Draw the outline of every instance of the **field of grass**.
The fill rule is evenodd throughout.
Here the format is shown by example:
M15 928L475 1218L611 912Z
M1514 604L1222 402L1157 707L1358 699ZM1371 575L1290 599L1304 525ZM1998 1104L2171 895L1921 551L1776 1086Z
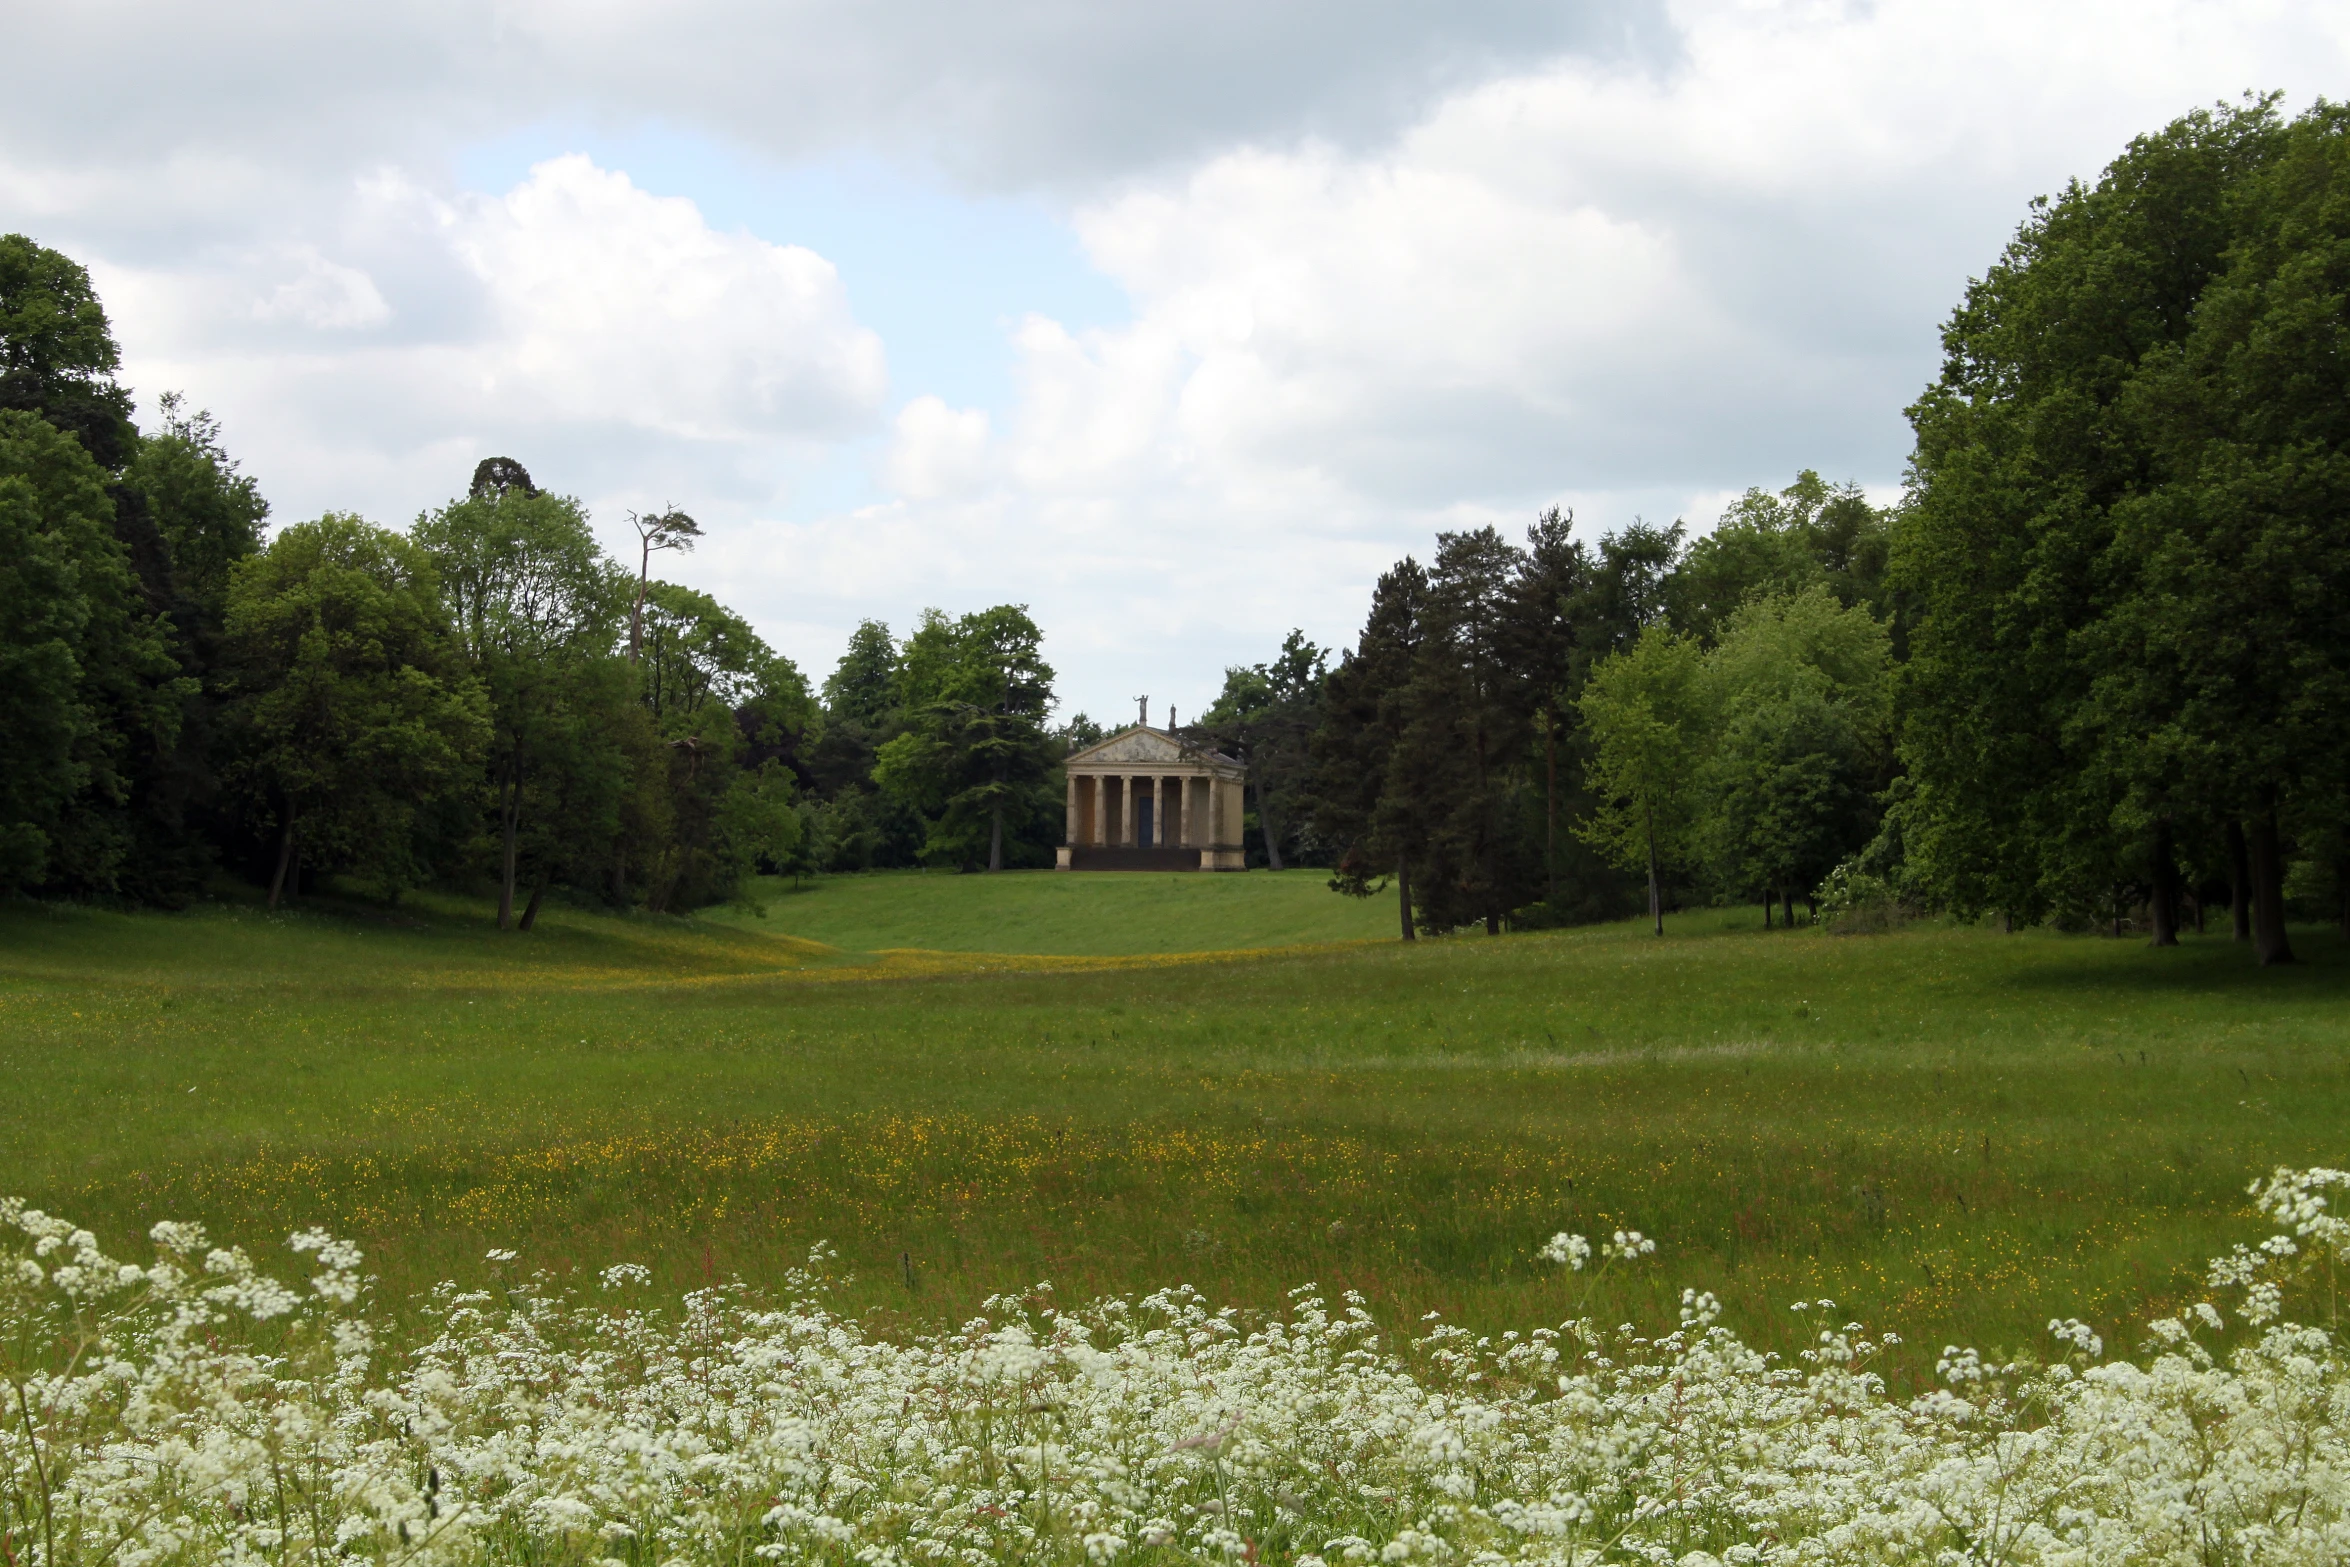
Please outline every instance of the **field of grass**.
M902 872L793 881L768 877L755 886L763 917L724 909L710 917L752 929L766 928L852 951L919 949L948 952L1098 955L1213 952L1395 937L1397 920L1393 901L1334 896L1325 870L1218 875L1133 873L1069 875L1048 871L1010 872L995 876Z
M393 910L318 904L276 917L230 902L172 915L0 906L0 1185L124 1241L160 1216L195 1217L256 1249L314 1222L357 1235L395 1296L442 1276L476 1277L491 1245L557 1271L641 1259L673 1285L736 1274L767 1279L824 1239L838 1248L846 1303L884 1329L959 1318L988 1293L1050 1279L1065 1297L1183 1283L1251 1309L1306 1281L1363 1291L1391 1322L1435 1309L1475 1327L1534 1326L1585 1308L1585 1284L1532 1258L1553 1230L1639 1227L1662 1241L1650 1264L1602 1279L1587 1308L1610 1320L1666 1320L1684 1284L1714 1288L1753 1341L1785 1350L1801 1337L1789 1301L1826 1296L1905 1334L1927 1363L1943 1341L2030 1347L2050 1316L2083 1316L2128 1347L2136 1318L2195 1289L2202 1260L2244 1235L2243 1184L2275 1162L2341 1162L2350 1091L2350 951L2326 932L2296 932L2303 965L2265 972L2219 936L2156 953L2133 941L1930 925L1871 939L1762 931L1753 910L1679 918L1662 941L1631 925L1504 937L1328 945L1384 918L1294 878L872 877L778 895L766 918L621 919L554 909L529 936L495 934L481 908L446 900Z

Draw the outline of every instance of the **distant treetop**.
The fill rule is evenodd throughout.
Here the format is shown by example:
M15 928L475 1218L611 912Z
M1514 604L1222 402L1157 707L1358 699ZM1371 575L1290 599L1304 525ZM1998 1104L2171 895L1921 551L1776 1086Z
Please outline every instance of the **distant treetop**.
M540 494L525 466L511 457L500 456L483 459L475 468L469 491L470 499L501 499L509 492L518 492L526 498Z

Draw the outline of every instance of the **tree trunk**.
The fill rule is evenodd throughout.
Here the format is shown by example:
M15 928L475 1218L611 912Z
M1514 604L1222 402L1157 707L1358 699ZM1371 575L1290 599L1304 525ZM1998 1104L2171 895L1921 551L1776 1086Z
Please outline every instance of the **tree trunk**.
M1259 780L1254 785L1256 792L1261 835L1264 843L1269 869L1277 873L1284 869L1279 849L1279 832L1270 811L1265 789Z
M278 908L292 858L295 838L295 817L289 809L283 817L279 850L268 899L268 908L273 911Z
M2156 821L2152 861L2152 886L2151 909L2153 928L2152 945L2157 948L2178 946L2179 906L2179 875L2173 851L2172 825L2166 817Z
M1793 915L1793 897L1791 888L1782 889L1782 900L1783 924L1785 928L1792 929L1794 924Z
M1556 861L1557 813L1556 714L1547 715L1545 726L1546 762L1546 827L1545 900L1547 905L1555 908L1557 901L1557 872Z
M2252 940L2252 917L2251 908L2252 886L2248 845L2241 822L2230 820L2226 825L2225 836L2229 857L2232 917L2232 939L2238 943Z
M1399 857L1396 879L1399 892L1399 905L1402 941L1409 942L1416 940L1408 865L1408 859Z
M510 776L502 807L502 854L501 885L497 927L501 932L511 929L513 919L516 878L519 803L518 776Z
M2346 858L2337 864L2337 878L2340 891L2340 929L2345 938L2350 938L2350 858Z
M615 907L623 910L627 907L626 882L626 851L624 846L616 850L612 880L611 897Z
M630 656L632 664L640 663L641 645L641 614L649 577L650 539L643 540L640 558L640 579L632 607L630 630Z
M534 883L533 889L519 921L518 927L520 931L527 932L532 929L547 885L547 878L542 874Z
M1485 907L1485 925L1488 936L1498 936L1502 930L1498 905L1500 894L1500 879L1496 862L1497 835L1492 819L1492 799L1485 732L1481 722L1477 730L1476 756L1479 800L1480 860L1483 873L1482 900Z
M1653 823L1653 811L1647 817L1648 883L1649 908L1655 935L1663 935L1662 919L1660 867Z
M1766 887L1762 905L1765 918L1765 931L1773 930L1776 898L1776 889Z
M2274 808L2267 808L2254 818L2251 826L2249 852L2253 889L2254 938L2257 957L2261 967L2295 962L2286 932L2282 886L2283 864Z
M1002 870L1002 848L1003 826L1002 807L998 805L991 810L991 821L988 871L995 872Z

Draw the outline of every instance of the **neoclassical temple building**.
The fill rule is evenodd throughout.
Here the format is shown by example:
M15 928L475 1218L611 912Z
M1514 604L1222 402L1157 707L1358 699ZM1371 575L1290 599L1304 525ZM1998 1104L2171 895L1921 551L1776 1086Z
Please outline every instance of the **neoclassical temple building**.
M1139 723L1070 756L1065 764L1068 782L1066 839L1058 854L1058 868L1066 870L1244 870L1243 839L1244 765L1227 756L1193 745L1170 732Z

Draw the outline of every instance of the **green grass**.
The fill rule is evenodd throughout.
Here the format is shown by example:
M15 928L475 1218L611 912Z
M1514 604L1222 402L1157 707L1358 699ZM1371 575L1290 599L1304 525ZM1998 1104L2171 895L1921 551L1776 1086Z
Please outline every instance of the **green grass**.
M2216 936L2167 952L2094 937L1928 926L1873 939L1762 931L1753 912L1681 917L1662 941L1635 926L1207 957L1180 951L1222 924L1229 945L1329 939L1361 910L1309 882L1250 877L888 877L827 882L752 919L624 920L555 909L530 936L498 936L473 904L317 907L278 917L224 903L173 916L0 907L0 1184L120 1239L162 1216L198 1217L249 1245L316 1222L359 1235L394 1295L478 1269L493 1244L557 1270L644 1259L671 1283L774 1274L821 1238L839 1247L847 1303L883 1328L961 1317L988 1293L1050 1278L1066 1296L1188 1282L1243 1307L1270 1307L1297 1283L1361 1289L1392 1320L1435 1309L1476 1326L1533 1326L1584 1307L1586 1283L1537 1266L1530 1254L1552 1230L1638 1226L1664 1243L1650 1266L1603 1280L1587 1305L1608 1319L1665 1320L1684 1284L1716 1289L1738 1327L1772 1348L1797 1345L1791 1299L1825 1296L1905 1333L1927 1362L1944 1340L2032 1347L2049 1316L2082 1315L2126 1347L2146 1309L2192 1295L2203 1259L2248 1234L2241 1188L2273 1162L2341 1162L2350 1091L2350 951L2327 932L2297 932L2303 965L2264 972Z
M764 918L723 910L717 921L778 931L854 952L907 948L960 953L1086 955L1193 953L1388 938L1396 934L1397 915L1392 899L1355 900L1330 893L1327 871L1297 870L1280 873L1196 874L1009 872L994 876L907 872L819 878L801 883L765 878L754 889Z

